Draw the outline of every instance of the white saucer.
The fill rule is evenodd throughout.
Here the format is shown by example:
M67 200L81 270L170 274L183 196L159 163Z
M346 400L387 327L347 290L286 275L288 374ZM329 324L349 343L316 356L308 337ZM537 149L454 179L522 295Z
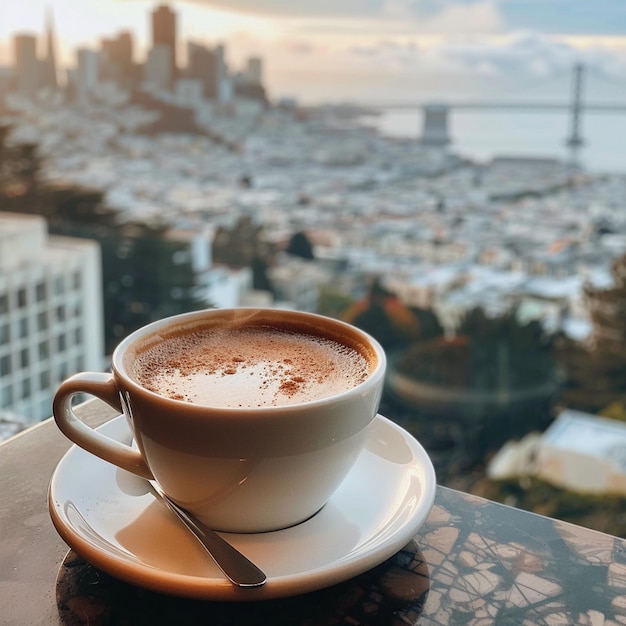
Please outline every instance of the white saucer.
M92 565L124 581L162 593L211 600L255 600L283 597L317 590L351 578L381 563L406 545L426 519L435 498L436 480L432 463L421 445L407 431L380 415L370 426L366 446L350 473L324 508L311 519L289 529L259 534L227 534L223 535L267 573L269 579L263 587L238 589L227 581L196 541L164 506L147 493L141 479L73 445L54 470L49 489L49 511L55 527L65 542ZM101 427L101 431L118 440L128 442L131 437L125 418L120 416Z

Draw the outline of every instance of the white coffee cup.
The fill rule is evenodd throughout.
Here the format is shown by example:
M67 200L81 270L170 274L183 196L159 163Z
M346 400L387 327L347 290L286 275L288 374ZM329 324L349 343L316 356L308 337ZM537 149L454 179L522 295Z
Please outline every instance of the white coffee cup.
M323 507L352 467L362 449L368 426L376 416L383 388L386 363L384 351L375 339L353 326L328 317L294 311L244 308L240 309L211 309L171 317L146 325L123 340L112 355L112 374L87 372L74 375L61 384L54 399L53 414L59 429L78 446L124 469L148 479L155 479L169 496L214 529L235 532L260 532L284 528L308 519ZM211 406L210 401L197 402L166 397L138 382L136 369L148 350L182 336L195 343L198 329L237 329L243 326L252 332L287 333L303 344L310 340L338 346L365 361L365 375L326 395L289 404L277 397L272 405L238 407L234 397L231 406ZM95 396L124 413L135 439L136 448L117 442L80 421L72 408L72 398L80 392ZM219 354L237 353L236 333L232 346L227 337ZM307 387L306 377L293 376L299 386ZM251 352L268 352L262 341ZM231 395L237 395L237 386L231 387ZM321 359L311 351L311 360ZM336 371L330 378L344 374ZM225 384L232 381L225 375Z

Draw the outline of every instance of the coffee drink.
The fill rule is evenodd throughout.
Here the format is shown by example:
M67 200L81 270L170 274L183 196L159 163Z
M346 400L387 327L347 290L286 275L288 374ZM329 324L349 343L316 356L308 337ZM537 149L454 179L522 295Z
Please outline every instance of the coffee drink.
M351 469L362 450L377 412L385 381L386 355L378 342L360 329L335 319L309 313L279 309L247 308L224 309L218 308L185 313L153 322L135 331L121 341L111 356L111 373L81 371L61 383L53 401L53 414L60 431L84 450L143 478L156 481L167 495L212 528L229 532L264 532L288 527L310 518L325 505ZM74 400L80 393L96 397L124 415L133 437L133 445L118 441L83 423L73 409Z
M300 404L335 395L357 386L367 378L371 368L368 358L358 349L325 336L319 336L296 329L254 325L249 323L220 326L204 326L178 331L139 351L133 367L133 375L140 385L162 396L205 406L228 408L251 408Z

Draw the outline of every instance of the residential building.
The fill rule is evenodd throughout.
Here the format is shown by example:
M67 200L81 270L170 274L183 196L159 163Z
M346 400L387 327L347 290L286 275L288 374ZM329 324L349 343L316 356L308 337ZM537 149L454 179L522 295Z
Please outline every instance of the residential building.
M332 275L330 271L314 261L305 260L294 257L280 259L281 261L276 267L272 267L267 273L276 292L276 298L279 302L290 303L298 310L310 312L316 312L318 308L319 295L322 286L330 284Z
M101 270L99 246L94 241L47 235L47 222L40 216L7 213L0 213L0 410L25 415L30 424L50 416L53 394L59 383L73 373L84 370L104 370Z

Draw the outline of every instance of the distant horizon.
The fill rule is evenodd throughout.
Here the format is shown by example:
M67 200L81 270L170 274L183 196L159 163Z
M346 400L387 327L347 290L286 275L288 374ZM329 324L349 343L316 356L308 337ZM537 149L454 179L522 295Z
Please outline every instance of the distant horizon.
M427 3L412 3L407 0L356 2L352 0L322 0L299 3L296 7L286 0L194 0L159 3L143 0L34 0L15 6L12 0L0 0L0 65L12 65L13 36L27 31L43 42L47 10L51 13L56 40L57 65L60 69L74 66L77 47L99 49L100 40L128 30L133 35L135 60L142 63L150 44L150 12L159 4L168 4L176 13L181 58L185 60L185 42L192 41L210 46L225 44L227 62L234 71L242 68L248 56L260 56L264 63L264 83L272 100L291 96L304 103L387 100L420 100L424 98L472 98L514 94L520 87L529 89L518 97L533 98L535 89L556 90L550 83L558 81L558 94L568 99L567 80L574 62L585 62L605 82L601 87L615 99L626 100L626 4L613 0L578 0L576 10L565 12L560 22L554 19L554 7L531 6L517 0L431 0ZM550 5L563 5L566 0L554 0Z

